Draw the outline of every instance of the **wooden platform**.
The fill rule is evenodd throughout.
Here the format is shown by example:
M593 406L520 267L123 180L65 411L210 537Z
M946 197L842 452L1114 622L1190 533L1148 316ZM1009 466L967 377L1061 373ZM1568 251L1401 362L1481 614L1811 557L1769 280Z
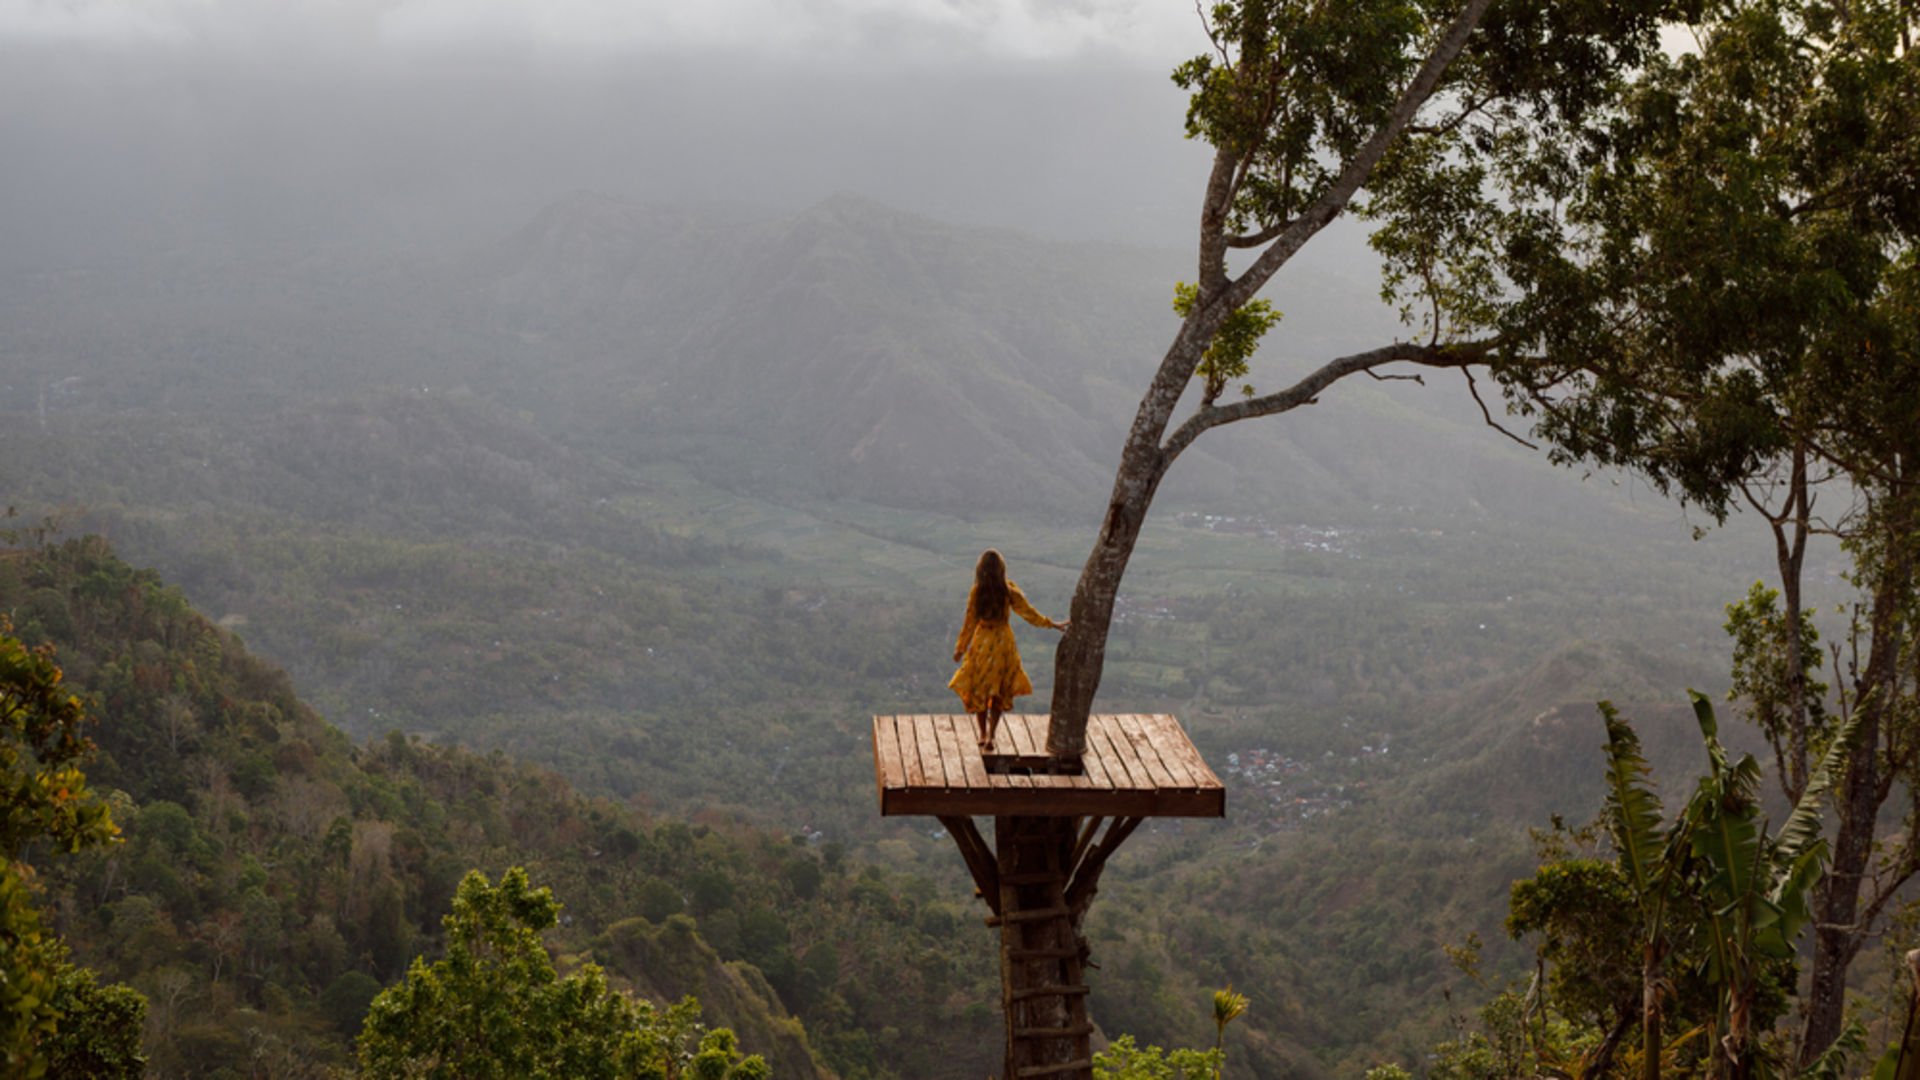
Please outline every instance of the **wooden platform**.
M1172 715L1096 714L1089 719L1083 776L1024 775L1017 764L1045 759L1046 715L1012 714L1003 718L995 747L999 761L991 762L975 747L975 719L966 715L907 715L874 717L875 771L882 815L1184 816L1223 817L1225 809L1224 788ZM1013 772L996 773L989 766L1016 766Z

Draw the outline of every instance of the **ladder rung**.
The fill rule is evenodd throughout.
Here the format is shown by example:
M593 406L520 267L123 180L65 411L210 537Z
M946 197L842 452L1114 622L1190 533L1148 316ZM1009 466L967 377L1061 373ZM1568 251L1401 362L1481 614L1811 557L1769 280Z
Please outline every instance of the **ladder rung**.
M1085 995L1089 993L1089 988L1083 985L1046 985L1015 990L1011 996L1013 1000L1023 1000L1031 998L1048 996L1065 997Z
M1003 874L998 879L1002 885L1019 885L1042 884L1057 882L1065 883L1065 873L1056 870Z
M1010 950L1009 955L1014 959L1066 958L1078 955L1080 950L1076 947L1045 947L1043 948L1019 948Z
M1064 906L1016 911L1002 915L1002 920L1010 922L1029 922L1066 916L1070 914L1070 909Z
M1091 1034L1093 1027L1090 1022L1068 1027L1052 1027L1016 1028L1013 1033L1017 1037L1065 1038Z
M1050 1065L1022 1067L1018 1069L1016 1075L1021 1078L1037 1077L1073 1071L1083 1071L1091 1068L1092 1064L1091 1059L1081 1059L1070 1062Z

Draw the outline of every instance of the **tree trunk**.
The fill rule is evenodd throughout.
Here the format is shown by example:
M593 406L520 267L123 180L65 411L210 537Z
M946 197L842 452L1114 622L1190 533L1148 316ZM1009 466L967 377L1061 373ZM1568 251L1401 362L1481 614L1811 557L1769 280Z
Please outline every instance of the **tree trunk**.
M1807 684L1803 622L1802 584L1804 557L1811 524L1805 444L1797 442L1793 454L1786 519L1774 523L1777 562L1781 578L1786 624L1788 699L1788 750L1781 777L1789 803L1797 803L1806 787L1809 756ZM1786 533L1791 524L1791 539Z
M1156 446L1150 456L1130 450L1123 461L1106 518L1077 585L1071 606L1070 627L1057 652L1047 747L1050 757L1061 762L1078 762L1084 751L1087 722L1101 677L1117 591L1164 468Z
M1830 867L1822 882L1815 914L1815 945L1805 1027L1799 1049L1803 1068L1830 1046L1843 1027L1847 970L1865 940L1878 907L1878 900L1863 920L1860 913L1860 893L1873 852L1878 813L1887 793L1882 776L1881 733L1898 709L1898 667L1905 644L1905 610L1913 591L1914 557L1911 538L1905 535L1911 516L1892 507L1888 552L1874 584L1868 632L1870 636L1866 669L1855 684L1854 700L1860 727L1836 803L1840 818Z
M1661 1068L1661 1010L1660 999L1662 977L1662 950L1658 941L1650 941L1643 946L1642 1029L1642 1080L1659 1080Z
M1819 889L1815 921L1815 943L1806 1019L1800 1050L1802 1065L1810 1063L1837 1038L1843 1023L1846 973L1863 937L1856 923L1861 882L1872 852L1877 813L1879 709L1870 707L1861 719L1861 726L1837 802L1840 820L1833 851L1833 860Z

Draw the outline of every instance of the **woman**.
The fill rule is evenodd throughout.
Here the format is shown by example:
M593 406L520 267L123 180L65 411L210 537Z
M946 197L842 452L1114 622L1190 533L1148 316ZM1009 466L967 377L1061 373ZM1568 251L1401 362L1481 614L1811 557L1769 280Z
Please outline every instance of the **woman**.
M954 660L962 664L948 684L959 695L967 711L975 715L978 726L977 744L983 752L992 749L1001 717L1016 697L1033 693L1033 688L1022 666L1010 623L1010 613L1017 613L1033 625L1065 631L1069 623L1056 622L1037 612L1017 586L1007 579L1004 559L997 550L987 549L978 560L964 620L954 651Z

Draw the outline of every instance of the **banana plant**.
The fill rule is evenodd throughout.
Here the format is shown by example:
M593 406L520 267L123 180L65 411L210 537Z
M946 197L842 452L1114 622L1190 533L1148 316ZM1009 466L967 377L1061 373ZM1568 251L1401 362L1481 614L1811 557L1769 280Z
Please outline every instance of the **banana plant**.
M1808 779L1807 787L1779 831L1770 836L1757 799L1762 769L1750 753L1732 760L1717 738L1717 723L1711 702L1702 694L1690 693L1710 765L1682 816L1695 872L1691 877L1701 899L1707 933L1707 982L1717 990L1715 1072L1735 1080L1747 1080L1766 1071L1754 1048L1754 1014L1765 966L1793 959L1798 935L1810 921L1812 893L1826 866L1829 851L1821 830L1821 802L1853 741L1858 726L1849 720L1835 735Z
M1651 773L1634 730L1609 701L1598 703L1607 732L1607 793L1604 819L1615 848L1619 868L1629 883L1640 915L1642 1010L1642 1080L1659 1080L1661 1065L1662 1000L1666 990L1665 963L1673 948L1668 918L1684 890L1688 858L1690 854L1689 819L1685 814L1668 826L1659 796L1652 789Z
M1826 865L1827 847L1821 832L1820 801L1838 771L1857 730L1850 722L1835 734L1782 828L1770 836L1757 799L1762 770L1751 754L1733 760L1719 741L1711 702L1701 694L1690 693L1710 764L1688 803L1670 824L1667 820L1635 732L1608 702L1599 703L1608 736L1607 802L1603 817L1615 848L1619 869L1630 885L1640 914L1642 965L1642 1080L1659 1080L1662 1060L1662 1003L1670 988L1666 965L1676 947L1675 911L1685 910L1685 922L1705 932L1706 982L1717 990L1712 1074L1734 1080L1750 1080L1765 1071L1753 1045L1755 1010L1766 966L1792 958L1797 936L1810 920L1812 891Z

